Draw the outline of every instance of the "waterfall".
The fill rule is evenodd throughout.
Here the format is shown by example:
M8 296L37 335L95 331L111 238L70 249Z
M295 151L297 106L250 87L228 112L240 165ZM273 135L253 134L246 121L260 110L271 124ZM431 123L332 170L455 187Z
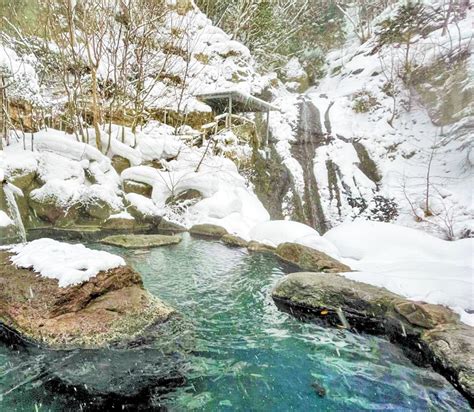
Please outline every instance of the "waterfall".
M19 194L20 190L15 186L9 183L3 185L5 196L11 216L16 226L19 235L22 243L27 241L26 232L21 216L15 197L15 193Z
M310 99L302 97L298 103L299 111L298 127L296 133L296 141L292 142L292 147L291 151L293 156L301 166L303 171L305 186L302 201L301 221L317 229L320 233L324 233L327 229L323 211L320 202L320 197L318 188L314 173L314 159L317 148L325 144L327 137L323 130L321 120L321 113Z

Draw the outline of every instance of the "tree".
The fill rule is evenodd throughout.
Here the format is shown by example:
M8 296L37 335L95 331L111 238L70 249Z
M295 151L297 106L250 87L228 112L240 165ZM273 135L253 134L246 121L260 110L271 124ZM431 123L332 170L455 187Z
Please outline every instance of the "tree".
M416 41L416 36L424 34L424 29L429 21L429 17L425 11L425 7L419 2L413 2L409 0L406 4L402 5L398 10L395 16L384 20L379 26L378 38L380 46L396 43L404 49L404 72L401 77L409 87L411 83L411 75L413 68L411 62L411 47Z

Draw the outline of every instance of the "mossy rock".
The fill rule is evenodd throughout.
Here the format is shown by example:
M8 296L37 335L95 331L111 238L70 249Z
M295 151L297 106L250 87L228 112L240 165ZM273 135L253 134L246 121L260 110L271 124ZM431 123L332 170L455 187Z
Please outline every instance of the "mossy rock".
M29 205L36 217L40 218L42 220L54 224L59 223L61 226L71 224L76 220L79 214L80 206L79 204L75 204L65 207L54 197L50 197L40 200L31 195L28 200Z
M225 234L221 239L222 242L229 246L235 247L244 248L248 246L249 242L242 238L238 236L230 234Z
M221 238L228 233L226 229L220 226L211 224L199 224L191 227L190 231L191 235L198 236L221 239Z
M16 243L21 241L21 240L18 229L14 224L11 224L7 226L1 226L0 229L0 245L4 245Z
M168 197L166 201L167 206L168 205L175 205L188 201L192 201L195 203L203 198L202 194L198 190L192 189L188 189L176 195Z
M273 299L279 308L294 316L319 323L366 333L386 335L391 341L403 345L407 353L416 358L418 362L429 364L448 379L473 405L474 401L474 329L459 322L459 315L444 306L408 300L385 289L348 279L338 274L327 273L302 272L289 274L279 281L272 292Z
M112 235L114 236L109 236L101 240L100 242L106 244L131 249L149 248L162 246L174 244L181 242L181 236L157 235Z
M255 241L250 241L247 246L248 250L254 252L269 252L274 253L276 249L275 247L268 245Z
M138 194L144 196L148 198L151 198L152 193L153 189L152 186L144 183L133 181L135 180L133 180L128 179L123 181L123 189L125 193L133 193Z
M115 217L111 216L100 226L105 229L122 230L131 230L135 229L137 223L135 219L134 218L130 219L118 217Z
M278 246L275 253L279 258L288 263L295 265L304 270L319 272L327 272L338 273L352 271L349 267L324 253L306 246L294 243L283 243Z
M20 169L16 169L8 176L7 180L14 185L20 189L24 191L30 189L34 182L36 177L36 171L26 170Z
M118 155L114 155L111 160L112 165L113 167L119 175L126 169L131 167L131 164L129 160L123 157Z
M118 210L113 208L108 202L102 199L97 198L90 199L87 203L83 203L81 207L82 212L91 217L99 220L103 221L109 218L112 214L120 212Z

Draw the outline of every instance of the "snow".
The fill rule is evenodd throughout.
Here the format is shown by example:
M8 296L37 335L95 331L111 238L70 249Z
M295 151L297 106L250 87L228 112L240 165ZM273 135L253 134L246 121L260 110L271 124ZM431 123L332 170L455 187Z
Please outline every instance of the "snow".
M13 246L9 251L15 254L11 257L12 263L19 267L31 269L44 277L58 280L59 287L66 287L82 283L97 275L100 271L106 271L121 266L125 266L125 262L121 257L102 251L91 250L80 244L73 245L46 238L43 238L24 244Z
M472 191L473 182L472 107L467 97L460 103L455 123L436 126L444 123L436 120L414 90L408 89L398 75L403 63L403 48L396 44L384 46L377 51L377 39L375 34L363 44L349 31L345 45L326 54L325 76L312 88L303 95L293 94L276 87L272 90L277 99L273 103L282 108L282 113L271 113L271 137L276 140L275 148L292 176L295 195L302 197L305 187L302 165L293 157L291 145L295 138L299 120L298 105L301 99L310 99L319 110L321 127L328 141L314 152L314 173L320 194L325 223L332 227L357 217L361 212L351 201L358 198L369 204L379 195L396 202L399 213L395 222L405 226L419 228L446 239L463 237L473 228L474 214ZM468 49L472 31L472 10L466 9L466 17L451 20L443 37L441 27L414 40L409 60L422 67L427 67L439 59L449 61L449 54ZM361 161L353 146L354 141L364 146L377 167L382 181L374 183L361 171ZM431 165L431 216L425 216L422 209L425 193L427 165L436 139L441 144ZM356 113L353 109L354 93L369 92L378 102L368 113ZM392 80L396 91L396 115L391 126L388 121L392 116L394 100L382 90L388 80ZM469 90L474 74L474 59L467 57L464 89ZM332 162L337 171L334 184L328 180L328 162ZM399 2L380 15L374 24L396 12ZM444 102L438 97L439 105L451 106L451 97ZM437 80L433 79L433 92L440 93L435 84ZM436 8L443 2L429 0ZM325 120L329 120L332 130L327 130ZM370 216L371 211L369 207L363 216ZM418 215L416 220L410 202ZM290 207L285 215L290 216Z
M474 325L474 315L464 311L474 309L474 239L466 239L449 242L432 236L421 231L391 224L358 220L354 222L343 224L327 232L323 237L337 248L345 263L358 272L343 273L343 275L354 280L382 287L413 300L448 306L460 314L463 322Z
M144 214L153 216L158 215L188 228L195 224L210 223L222 226L230 232L245 238L249 238L249 230L258 223L269 220L269 215L254 193L247 187L245 179L240 175L234 163L228 159L216 156L207 155L197 173L196 168L204 153L202 149L183 147L178 157L167 163L167 170L160 170L147 166L139 166L126 169L121 176L122 180L131 180L149 185L153 187L151 200L139 195L127 194L127 199ZM197 190L204 198L192 204L181 206L177 209L166 202L169 197L178 195L188 190Z
M317 231L309 226L298 222L285 220L274 220L261 223L252 228L250 235L251 239L271 246L276 247L282 243L288 242L301 244L325 253L333 257L338 258L338 251L331 243L319 235Z
M3 211L0 210L0 227L5 227L9 226L14 225L14 223L12 219Z

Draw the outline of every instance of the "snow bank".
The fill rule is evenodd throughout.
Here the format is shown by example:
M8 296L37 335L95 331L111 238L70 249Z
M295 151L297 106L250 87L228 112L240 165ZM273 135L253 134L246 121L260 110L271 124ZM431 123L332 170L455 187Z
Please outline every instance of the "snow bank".
M474 315L464 311L474 309L474 238L450 242L439 239L420 231L385 223L365 221L358 221L338 226L325 234L324 238L334 244L338 249L344 262L359 272L344 273L344 277L385 288L410 299L448 306L460 314L462 321L474 326Z
M5 212L0 210L0 227L5 227L9 226L14 225L14 222L10 218Z
M309 226L298 222L282 220L275 220L261 223L255 226L250 232L250 239L275 247L282 243L289 242L301 244L325 253L337 259L339 258L339 254L336 248L331 242L320 236L318 232Z
M125 261L121 257L102 251L91 250L80 244L73 245L56 241L48 238L43 238L24 244L14 246L9 250L15 254L11 259L12 263L21 268L30 268L44 277L59 280L59 287L66 287L84 282L97 275L100 271L104 271L125 265Z

